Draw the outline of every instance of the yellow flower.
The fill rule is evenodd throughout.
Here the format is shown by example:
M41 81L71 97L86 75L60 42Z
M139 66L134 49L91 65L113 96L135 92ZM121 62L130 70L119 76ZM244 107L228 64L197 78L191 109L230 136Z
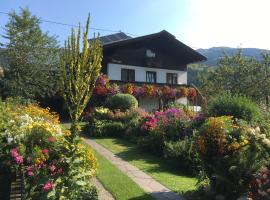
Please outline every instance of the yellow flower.
M229 149L233 151L237 150L242 146L237 142L233 142L229 147Z
M205 154L206 152L205 141L204 137L200 137L197 142L198 148L201 154Z

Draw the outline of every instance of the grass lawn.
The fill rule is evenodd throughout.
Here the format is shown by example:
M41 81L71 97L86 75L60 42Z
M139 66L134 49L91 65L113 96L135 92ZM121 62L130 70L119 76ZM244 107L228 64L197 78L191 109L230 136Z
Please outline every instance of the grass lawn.
M153 155L147 154L145 152L141 152L135 145L127 141L122 139L108 138L96 138L95 141L103 146L115 154L147 173L162 184L167 187L173 191L177 192L182 194L188 191L195 190L196 186L197 179L180 173L175 164L169 163L164 159Z
M139 186L112 164L105 158L95 151L94 152L94 153L98 161L98 170L97 177L106 189L118 200L154 200L153 197L148 194L145 193Z

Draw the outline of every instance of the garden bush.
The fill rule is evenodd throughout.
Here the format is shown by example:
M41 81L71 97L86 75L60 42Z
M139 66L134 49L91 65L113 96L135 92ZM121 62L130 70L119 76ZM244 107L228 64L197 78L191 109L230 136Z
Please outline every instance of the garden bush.
M118 93L120 94L117 94L108 99L107 104L108 108L113 109L111 110L120 109L121 111L125 111L129 109L133 109L138 107L138 102L136 98L132 95L128 94L124 94Z
M91 179L95 174L97 165L96 160L91 150L83 145L80 139L72 141L68 130L63 130L60 125L58 115L50 113L48 109L43 109L36 105L15 105L9 102L0 102L0 111L4 113L0 118L1 129L0 130L1 141L0 142L2 155L6 161L6 167L10 167L12 171L20 174L24 174L25 191L27 199L49 199L53 200L60 199L82 199L97 200L97 193L95 187L92 186Z
M267 162L269 155L266 149L270 147L270 140L265 135L261 133L259 128L252 128L243 121L234 121L230 116L223 116L221 117L212 117L207 119L199 131L197 138L197 146L203 169L210 181L210 185L212 189L217 194L222 194L228 199L236 199L247 192L249 182L252 174L256 172L261 166Z
M131 109L126 111L114 110L109 110L108 108L98 107L94 109L90 115L89 119L89 123L84 127L83 131L85 134L89 134L93 136L120 136L128 138L132 138L137 137L134 135L138 135L138 131L140 123L148 114L143 110L139 108L135 109Z
M151 116L147 117L142 125L141 130L144 137L140 139L139 144L143 147L147 147L147 149L157 153L163 153L164 141L175 141L183 139L192 135L193 130L190 128L191 122L190 117L181 109L175 108L171 108L164 111L157 111Z
M123 136L124 134L125 127L123 123L119 122L117 122L111 121L110 123L106 123L103 128L103 131L104 135L109 136Z
M263 116L261 112L259 107L253 102L249 99L243 96L235 95L234 96L228 93L219 96L215 98L211 101L209 105L208 112L210 116L233 116L233 117L238 119L242 119L250 123L256 124L258 125L263 118Z
M179 165L177 166L180 168L191 174L197 174L199 173L200 165L200 160L196 150L196 144L194 138L195 137L185 137L184 139L176 141L165 141L164 144L164 151L163 153L165 158L176 160Z

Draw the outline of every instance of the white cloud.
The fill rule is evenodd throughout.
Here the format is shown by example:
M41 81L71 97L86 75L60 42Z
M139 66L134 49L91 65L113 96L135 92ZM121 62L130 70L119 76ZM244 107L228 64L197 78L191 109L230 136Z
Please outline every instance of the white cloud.
M187 24L187 41L190 46L207 48L213 46L229 46L236 47L240 45L243 47L256 47L270 49L270 11L269 13L270 4L270 0L191 0L188 7L189 11L190 20Z

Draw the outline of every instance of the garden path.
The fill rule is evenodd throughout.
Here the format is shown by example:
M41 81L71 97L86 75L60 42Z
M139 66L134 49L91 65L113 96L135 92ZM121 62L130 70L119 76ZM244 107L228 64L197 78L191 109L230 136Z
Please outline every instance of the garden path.
M129 177L140 187L146 192L148 193L156 199L159 200L184 200L184 198L171 191L171 190L161 184L145 173L134 166L123 160L93 140L85 137L85 142L98 152L118 168Z
M93 185L97 188L98 194L100 200L115 200L113 196L112 197L111 193L108 192L99 181L98 179L94 178L92 180Z

